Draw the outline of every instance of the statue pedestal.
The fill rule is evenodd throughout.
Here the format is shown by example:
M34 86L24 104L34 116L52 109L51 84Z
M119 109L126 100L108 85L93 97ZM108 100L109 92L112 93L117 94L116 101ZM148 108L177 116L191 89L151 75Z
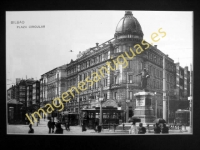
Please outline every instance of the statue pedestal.
M136 107L134 111L134 117L137 117L141 119L141 122L146 124L147 123L151 123L156 119L154 115L153 116L153 111L152 107L151 100L154 95L153 93L149 92L148 93L145 89L144 91L139 92L133 95L136 97Z

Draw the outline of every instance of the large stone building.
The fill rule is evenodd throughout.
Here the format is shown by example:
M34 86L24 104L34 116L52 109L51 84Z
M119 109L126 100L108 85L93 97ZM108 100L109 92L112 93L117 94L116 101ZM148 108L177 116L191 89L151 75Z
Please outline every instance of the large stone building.
M52 103L52 102L56 97L60 97L63 92L64 92L66 87L65 86L66 69L66 65L64 65L59 67L52 69L54 70L49 71L41 76L40 83L40 106L44 108L44 106L48 103ZM51 114L48 115L51 116Z
M61 97L63 93L71 89L72 89L74 97L70 96L71 100L65 104L65 110L78 113L85 108L92 108L98 105L98 100L100 96L103 96L103 101L106 102L111 101L117 105L119 109L124 110L124 118L125 120L134 115L134 110L136 106L136 101L134 94L141 90L140 85L141 77L136 75L140 73L145 67L150 75L147 84L147 89L151 92L156 93L151 102L154 112L154 116L162 118L163 116L163 86L166 86L166 90L168 94L168 105L168 114L173 114L178 107L172 107L177 99L176 94L177 90L175 90L177 85L177 73L176 75L177 66L171 58L158 49L157 45L153 46L146 41L143 40L143 32L140 24L136 18L133 15L131 11L126 11L124 16L117 25L113 38L101 44L96 43L95 46L79 53L76 60L72 60L69 64L58 67L42 75L40 81L40 106L44 108L45 104L50 103L57 97ZM96 73L102 78L90 86L92 84L88 83L83 87L88 87L86 90L77 92L76 89L81 81L85 81L87 79L92 80L96 77L92 76ZM183 89L188 92L189 90L188 78ZM165 37L165 32L160 30L161 35ZM165 84L163 85L163 77L167 78ZM116 59L121 56L119 60L121 63ZM131 48L133 52L130 51ZM188 71L186 71L188 75Z
M141 72L143 68L147 68L150 75L150 79L148 81L148 87L149 91L158 93L152 101L153 108L156 114L155 108L157 107L157 117L162 117L162 106L163 72L163 58L165 58L166 66L166 87L168 91L175 88L175 78L176 68L173 60L166 55L158 49L156 45L155 46L149 45L148 49L144 49L147 47L146 41L142 41L143 39L143 34L142 29L137 19L133 15L131 11L126 11L125 16L121 19L117 25L115 34L113 38L99 45L96 42L96 46L85 51L79 53L76 60L70 62L67 66L67 73L66 84L67 90L73 86L77 87L79 82L85 80L87 76L91 77L92 73L100 71L99 70L102 66L106 66L107 61L111 61L111 66L116 70L108 73L104 69L103 71L105 74L103 79L95 84L79 94L75 94L75 96L67 105L67 109L73 112L78 112L82 109L86 107L90 108L94 106L91 100L98 100L100 89L100 82L103 86L103 93L104 101L110 100L114 100L122 110L125 110L125 113L128 113L128 117L134 116L133 111L136 105L134 96L133 95L140 90L140 76L134 76ZM120 54L123 54L129 66L119 65L115 65L112 60L117 58ZM133 47L138 44L142 46L143 51L138 55L132 59L128 58L129 57L134 56L130 51L130 47L135 53L137 48ZM131 102L126 103L127 98ZM121 61L126 61L121 58ZM127 52L128 56L124 54ZM91 99L91 92L93 96Z

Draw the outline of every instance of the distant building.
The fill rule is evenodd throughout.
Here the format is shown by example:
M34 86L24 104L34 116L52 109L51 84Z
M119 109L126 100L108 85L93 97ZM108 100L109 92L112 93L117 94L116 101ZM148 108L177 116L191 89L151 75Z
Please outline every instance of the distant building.
M46 107L44 106L48 103L52 104L52 101L57 97L61 97L61 95L64 91L65 93L65 87L66 69L66 65L65 65L58 67L42 75L41 74L40 85L40 103L41 107ZM51 116L51 114L47 115L50 116Z
M190 95L190 71L189 71L187 66L183 68L184 67L181 67L179 63L176 63L176 85L177 95L177 99L179 102L178 110L179 109L188 109L189 107L189 103L188 98Z
M33 85L35 82L36 81L32 78L28 79L26 81L26 92L27 94L26 95L27 107L30 107L33 103L32 104L33 96Z
M33 88L32 93L32 104L36 104L36 105L40 106L40 81L35 81L32 86L32 90Z

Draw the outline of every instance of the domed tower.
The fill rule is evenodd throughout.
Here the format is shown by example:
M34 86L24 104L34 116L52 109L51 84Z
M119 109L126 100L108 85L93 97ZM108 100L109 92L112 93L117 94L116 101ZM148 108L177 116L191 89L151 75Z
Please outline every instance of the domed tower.
M143 35L144 35L140 24L136 18L133 15L131 11L125 11L125 14L123 18L121 18L117 25L116 30L114 36L115 40L113 44L114 51L113 52L115 55L116 53L118 54L122 52L128 52L131 47L134 52L135 50L134 46L137 44L141 44L141 43L143 39ZM139 55L142 56L143 54Z
M119 22L117 25L114 37L115 37L116 40L126 40L137 41L141 41L143 38L143 34L142 29L138 21L133 15L131 11L125 11L125 15L124 16Z

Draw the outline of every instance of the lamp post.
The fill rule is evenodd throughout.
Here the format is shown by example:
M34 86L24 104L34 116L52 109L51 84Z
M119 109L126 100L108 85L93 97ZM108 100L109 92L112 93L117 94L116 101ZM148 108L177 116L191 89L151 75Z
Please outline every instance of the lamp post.
M166 107L166 71L165 69L166 65L165 67L166 61L165 63L166 59L165 61L166 57L164 54L163 59L163 119L165 119L166 121L167 117L166 110L167 112Z
M101 82L100 83L100 95L99 99L100 107L100 120L99 125L102 126L102 104L103 98L102 94L103 86ZM102 79L101 80L102 82Z
M169 112L165 115L167 116L165 120L167 120L168 124L169 122L169 115L170 109L169 105L170 103L169 98L170 92L175 91L173 90L169 90L164 92L159 92L165 94L166 95L166 99L168 106L167 105L166 109L167 107L166 112ZM157 116L157 98L156 100L156 118ZM158 92L155 92L155 95L158 95Z

